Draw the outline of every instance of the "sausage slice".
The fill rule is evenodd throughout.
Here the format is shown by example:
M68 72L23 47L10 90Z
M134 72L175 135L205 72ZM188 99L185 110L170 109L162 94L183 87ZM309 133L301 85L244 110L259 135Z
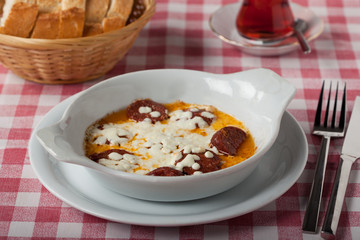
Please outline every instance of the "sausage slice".
M182 169L183 173L187 175L191 175L198 171L204 173L212 172L220 169L221 164L221 160L216 154L211 151L207 151L203 153L194 153L184 154L182 151L182 157L178 160L175 162L175 166L179 166L179 164L184 164L183 168ZM188 166L188 162L190 162L194 160L195 166L194 165L190 166ZM190 157L192 160L188 161Z
M244 141L246 137L246 133L241 129L236 127L231 126L227 126L217 131L213 136L211 140L211 146L212 146L216 147L219 152L224 154L227 155L235 156L240 146Z
M156 123L155 122L164 120L168 118L168 112L165 106L150 99L139 99L130 104L127 109L127 114L129 118L138 122L144 121L146 119L150 119L152 123Z
M195 110L191 109L186 110L192 112L192 117L190 118L199 117L201 118L210 126L214 119L214 115L210 112L205 110L206 109L197 109ZM198 128L200 127L198 126L197 126Z
M170 167L160 167L153 170L146 174L146 175L155 176L183 176L184 174L180 171Z
M99 159L110 159L109 155L114 152L119 154L121 155L130 154L128 155L133 155L133 154L125 150L119 149L110 149L99 153L95 153L88 156L90 159L96 162L98 162Z

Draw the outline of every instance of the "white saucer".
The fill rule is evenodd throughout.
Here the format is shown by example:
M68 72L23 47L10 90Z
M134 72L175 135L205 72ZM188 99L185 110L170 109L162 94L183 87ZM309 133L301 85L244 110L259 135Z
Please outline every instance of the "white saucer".
M254 55L268 56L272 56L285 54L300 48L295 36L291 36L281 41L274 45L256 45L251 43L237 32L235 25L237 15L242 3L238 1L237 3L229 4L222 7L213 13L210 18L209 23L211 30L222 40L238 48L244 52ZM304 34L308 42L318 37L322 32L324 28L323 20L318 17L310 10L295 3L290 3L295 19L303 19L308 23L308 27Z
M36 130L57 122L61 117L65 109L73 100L76 96L71 96L48 112L33 132L29 144L30 162L41 183L54 195L71 206L89 214L112 221L138 225L161 226L179 226L201 224L223 220L242 215L255 210L271 202L287 191L298 179L306 164L308 151L307 142L303 131L297 122L289 113L285 112L278 137L273 146L265 156L264 160L246 180L231 190L215 196L194 201L165 203L140 200L120 195L105 188L92 179L91 175L81 166L60 162L50 157L37 140L34 134Z

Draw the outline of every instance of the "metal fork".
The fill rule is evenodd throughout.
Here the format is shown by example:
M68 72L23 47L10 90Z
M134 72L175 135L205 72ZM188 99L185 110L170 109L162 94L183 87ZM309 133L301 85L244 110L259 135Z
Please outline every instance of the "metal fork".
M338 126L336 126L336 111L338 99L338 91L339 83L337 83L332 117L331 121L331 125L328 125L329 112L331 95L331 82L330 85L324 120L321 125L322 108L325 81L323 81L319 99L312 134L322 136L320 151L317 160L314 177L310 193L310 195L303 222L302 229L305 232L315 233L316 231L323 187L324 178L327 161L330 142L331 137L344 137L345 127L346 101L346 84L344 87L340 116Z

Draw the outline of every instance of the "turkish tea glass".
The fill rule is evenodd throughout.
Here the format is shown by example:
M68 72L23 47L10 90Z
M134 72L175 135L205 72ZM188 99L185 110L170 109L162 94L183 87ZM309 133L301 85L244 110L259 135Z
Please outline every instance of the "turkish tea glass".
M243 37L254 40L264 40L285 38L293 33L294 17L288 0L244 0L238 13L236 20L236 26L238 31Z

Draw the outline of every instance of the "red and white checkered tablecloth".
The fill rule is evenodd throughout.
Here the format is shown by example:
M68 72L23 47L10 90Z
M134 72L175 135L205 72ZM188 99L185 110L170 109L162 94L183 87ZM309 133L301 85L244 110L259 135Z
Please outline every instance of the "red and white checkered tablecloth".
M157 0L156 13L137 39L129 53L103 78L85 83L69 85L43 85L23 80L1 66L0 71L0 239L54 239L58 238L119 239L292 239L320 239L319 235L303 234L301 227L321 139L311 135L312 124L322 79L345 81L348 89L348 116L350 116L355 97L360 95L360 2L356 0L293 0L299 4L309 8L324 20L325 28L320 37L311 42L312 53L306 56L299 50L277 57L259 57L246 54L218 39L211 31L208 25L209 15L223 5L236 2L236 0ZM295 184L284 194L276 200L263 207L245 215L222 221L202 225L175 227L149 227L116 223L86 214L61 201L49 192L40 182L31 167L27 148L32 131L48 111L60 102L98 82L113 76L138 70L170 68L192 69L217 73L230 73L260 67L268 68L283 76L297 87L297 94L287 109L298 121L306 134L309 146L309 157L304 172ZM337 234L338 239L360 239L360 163L355 163L352 170ZM332 140L325 181L323 203L320 214L319 227L323 223L325 207L329 198L343 139Z

